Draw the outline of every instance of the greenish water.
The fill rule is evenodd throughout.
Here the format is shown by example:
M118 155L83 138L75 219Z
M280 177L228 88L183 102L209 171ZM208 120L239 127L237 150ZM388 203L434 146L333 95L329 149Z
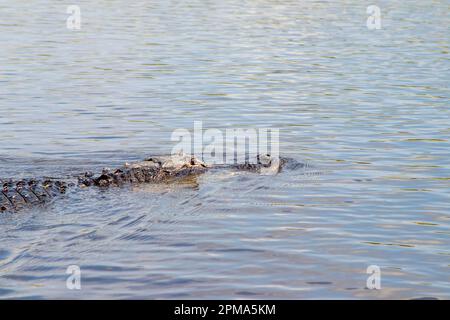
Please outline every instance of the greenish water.
M449 13L449 1L376 1L381 10L382 29L370 31L366 26L366 1L165 1L78 1L83 19L80 31L66 29L66 5L48 1L0 1L0 177L58 176L116 165L152 154L171 153L171 133L178 128L192 129L194 121L203 121L204 128L280 128L280 154L308 163L322 174L313 176L302 171L285 172L273 177L245 174L209 173L186 185L147 186L102 192L94 189L72 194L46 207L0 216L0 298L251 298L259 299L366 298L450 298L450 234ZM378 265L381 269L381 290L366 290L367 266ZM67 266L80 265L82 290L66 289Z

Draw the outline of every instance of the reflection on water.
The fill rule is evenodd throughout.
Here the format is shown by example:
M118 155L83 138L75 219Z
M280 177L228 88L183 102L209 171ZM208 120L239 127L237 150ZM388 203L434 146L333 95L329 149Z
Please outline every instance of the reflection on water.
M301 170L291 170L274 177L214 171L187 183L107 190L86 190L68 195L46 207L0 217L0 298L403 298L450 298L449 221L449 72L448 1L381 1L382 30L367 30L366 4L351 0L334 3L319 1L191 1L184 2L164 1L104 2L77 1L82 11L82 30L66 30L66 5L45 1L0 3L0 176L62 176L139 159L146 155L169 153L173 145L169 139L174 128L193 129L193 121L202 120L204 128L280 128L280 153L320 168L321 174L308 174ZM75 264L82 268L82 291L66 289L66 267ZM382 273L382 290L365 290L368 265L379 265Z

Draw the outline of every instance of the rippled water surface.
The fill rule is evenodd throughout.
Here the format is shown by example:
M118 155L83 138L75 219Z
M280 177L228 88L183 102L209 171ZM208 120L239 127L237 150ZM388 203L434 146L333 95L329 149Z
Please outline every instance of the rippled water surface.
M117 165L153 154L171 153L171 132L178 128L193 129L193 121L203 121L204 128L280 128L280 154L308 163L315 173L297 169L272 177L218 170L177 184L147 185L105 191L90 189L68 194L47 206L0 216L0 298L253 298L257 299L348 298L450 298L450 240L449 1L376 1L382 13L382 30L369 30L366 25L368 1L271 1L267 0L185 1L79 1L83 23L80 31L66 29L66 5L55 1L0 1L0 177L60 176ZM66 289L67 266L79 265L82 273L82 290ZM381 290L366 290L367 267L374 264L381 268Z

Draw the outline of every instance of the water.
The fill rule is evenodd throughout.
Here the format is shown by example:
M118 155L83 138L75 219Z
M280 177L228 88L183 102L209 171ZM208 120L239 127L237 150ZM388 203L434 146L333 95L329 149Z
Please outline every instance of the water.
M68 195L46 207L0 216L0 298L250 298L254 299L367 298L450 298L449 85L449 1L378 1L382 16L382 30L369 30L366 26L366 2L357 1L165 1L77 1L82 13L82 30L76 31L66 29L66 5L48 1L19 2L0 1L0 177L59 176L116 165L152 154L169 153L174 143L170 141L171 132L179 127L192 130L194 121L203 121L204 128L280 128L280 153L311 164L320 174L308 174L301 170L282 173L274 177L216 171L176 185L142 186L108 191L88 190ZM367 266L376 265L381 268L381 290L366 290ZM80 265L82 290L66 289L67 266Z

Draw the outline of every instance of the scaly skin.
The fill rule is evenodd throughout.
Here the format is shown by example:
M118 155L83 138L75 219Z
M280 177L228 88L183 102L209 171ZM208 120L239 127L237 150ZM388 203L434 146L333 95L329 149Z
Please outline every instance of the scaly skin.
M58 195L64 194L70 189L90 187L92 186L104 188L128 184L147 183L168 182L188 176L201 174L212 168L223 168L223 167L255 172L259 172L263 174L276 174L283 165L287 163L287 159L277 159L276 161L269 156L258 156L256 163L246 163L234 165L209 166L204 163L193 156L187 155L178 155L176 156L169 156L149 158L143 161L125 165L119 168L113 170L105 169L100 174L96 175L88 172L70 179L63 180L49 179L44 180L32 179L26 179L17 181L11 180L0 180L0 187L3 191L0 195L0 212L16 211L24 207L45 203Z

